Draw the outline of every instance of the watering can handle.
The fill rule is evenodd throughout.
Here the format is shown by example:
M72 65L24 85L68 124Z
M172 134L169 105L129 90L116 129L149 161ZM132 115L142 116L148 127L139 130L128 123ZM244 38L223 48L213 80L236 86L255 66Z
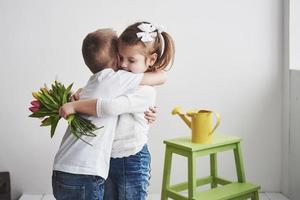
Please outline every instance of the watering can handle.
M213 129L210 133L209 135L211 135L219 125L220 123L220 116L217 112L213 111L212 111L216 116L217 121L216 124Z

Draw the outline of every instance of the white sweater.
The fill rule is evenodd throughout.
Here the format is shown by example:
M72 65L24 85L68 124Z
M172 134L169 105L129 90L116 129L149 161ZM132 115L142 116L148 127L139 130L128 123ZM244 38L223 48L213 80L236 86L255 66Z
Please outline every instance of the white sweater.
M144 112L149 109L150 106L154 106L155 102L156 94L156 90L151 86L141 86L137 89L128 91L126 94L114 99L98 99L97 104L97 115L100 117L109 116L114 116L119 115L117 124L116 129L115 136L112 147L111 157L115 158L120 157L127 157L135 154L141 150L143 146L147 143L148 138L147 136L149 129L149 125L147 121L144 117Z
M118 118L115 116L109 116L100 118L91 116L89 117L85 116L89 119L98 127L103 126L105 127L96 131L96 137L92 137L82 136L83 139L91 144L91 146L76 138L70 133L70 129L68 128L64 136L60 147L55 157L53 169L55 170L77 174L99 175L106 180L108 174L113 140L116 126ZM106 69L92 76L80 94L81 99L86 99L103 97L109 99L117 97L134 88L138 88L142 78L143 74L135 74L121 70L115 72L111 69Z

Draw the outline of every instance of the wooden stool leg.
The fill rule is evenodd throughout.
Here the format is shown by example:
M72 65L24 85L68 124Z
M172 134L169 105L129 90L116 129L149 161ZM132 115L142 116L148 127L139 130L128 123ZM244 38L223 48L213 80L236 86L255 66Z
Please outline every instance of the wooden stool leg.
M240 143L239 141L237 144L236 142L236 148L234 149L234 153L236 168L237 173L238 181L239 182L241 183L246 182L245 174L244 169L243 158L242 156Z
M188 157L188 195L189 199L194 199L196 195L196 157L194 153L191 153Z
M168 146L166 146L165 157L164 165L163 178L162 188L161 195L161 200L166 200L168 199L167 194L167 189L169 188L170 184L171 167L172 163L172 152Z
M254 194L254 196L250 199L253 200L259 200L259 194L257 190Z
M210 155L210 173L213 178L211 185L211 188L213 188L217 187L216 176L217 178L217 154L215 153L211 154Z

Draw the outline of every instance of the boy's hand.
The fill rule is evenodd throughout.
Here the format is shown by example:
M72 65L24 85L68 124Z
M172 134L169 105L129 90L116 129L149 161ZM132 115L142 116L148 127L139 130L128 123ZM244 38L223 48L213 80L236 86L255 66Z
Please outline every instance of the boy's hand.
M80 99L80 93L82 89L83 88L79 88L75 93L71 95L70 100L72 101L76 101Z
M72 102L68 102L70 103L67 103L60 107L59 111L59 115L64 118L67 119L68 115L76 113L75 112L74 106Z
M149 107L149 110L144 112L144 116L146 120L147 120L149 124L151 124L156 120L156 116L157 110L156 106L152 107Z

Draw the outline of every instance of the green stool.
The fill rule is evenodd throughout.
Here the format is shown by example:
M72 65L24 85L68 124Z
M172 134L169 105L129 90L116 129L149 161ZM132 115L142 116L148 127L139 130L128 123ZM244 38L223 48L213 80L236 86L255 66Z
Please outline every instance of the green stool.
M250 198L253 200L259 200L258 191L261 187L248 182L246 182L243 162L240 143L241 139L237 137L233 137L219 134L214 134L212 144L200 144L192 143L190 137L184 137L163 141L166 145L165 158L163 177L161 200L166 200L170 198L177 200L220 200L235 199L233 200ZM217 176L217 153L222 151L233 150L234 154L238 182L233 182ZM172 153L184 156L188 158L188 181L174 185L170 185L170 180L172 160ZM196 174L196 158L200 156L204 156L206 155L210 155L210 176L203 178L197 179ZM196 191L197 186L202 186L210 183L211 189L201 192ZM180 192L188 189L188 197L184 196ZM217 185L223 185L220 187Z

